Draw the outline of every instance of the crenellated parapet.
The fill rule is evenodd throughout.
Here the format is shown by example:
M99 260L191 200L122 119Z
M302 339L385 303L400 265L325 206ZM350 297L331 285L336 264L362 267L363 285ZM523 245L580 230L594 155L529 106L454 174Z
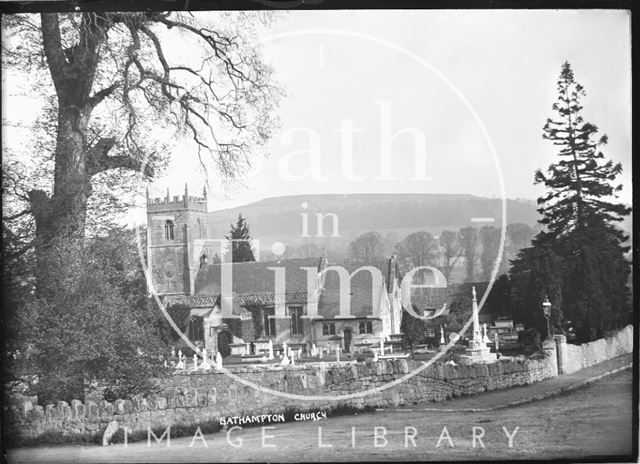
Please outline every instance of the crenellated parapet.
M165 197L156 197L152 198L147 195L147 213L169 211L179 209L186 209L204 212L207 212L207 200L206 189L203 193L203 196L199 196L189 195L187 186L185 186L185 191L183 195L175 195L171 196L168 188Z

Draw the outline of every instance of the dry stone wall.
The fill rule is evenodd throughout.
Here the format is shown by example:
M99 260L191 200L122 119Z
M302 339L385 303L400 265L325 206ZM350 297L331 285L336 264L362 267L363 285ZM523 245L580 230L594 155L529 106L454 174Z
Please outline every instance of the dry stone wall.
M555 359L549 356L538 359L504 359L488 365L450 365L436 363L391 388L369 394L359 394L347 399L335 400L337 396L352 394L384 386L409 374L423 364L402 359L337 365L333 363L271 368L265 367L242 367L229 370L237 377L261 387L257 388L241 383L220 372L181 372L162 380L162 392L155 395L111 402L73 401L69 404L63 401L43 407L26 401L5 411L6 425L18 439L35 438L48 432L67 434L102 434L110 421L116 420L132 432L163 429L170 425L188 426L234 416L244 416L282 413L288 410L304 411L325 411L338 407L351 407L356 408L393 406L415 402L440 401L453 397L536 382L555 375ZM265 388L284 394L323 397L309 400L265 392Z
M287 411L308 412L327 411L334 408L349 407L357 409L394 406L417 402L440 401L454 397L533 383L631 352L633 347L633 328L628 326L613 337L578 346L568 345L562 336L556 337L556 343L543 344L545 355L535 359L505 358L490 364L458 365L435 363L425 368L423 363L403 359L371 361L350 364L320 363L281 367L241 367L229 369L233 376L220 372L180 371L166 379L162 379L159 394L111 402L88 400L84 402L76 400L41 406L27 399L17 405L5 406L3 430L17 441L37 438L47 433L96 435L104 432L109 422L115 421L132 432L146 432L148 428L165 430L169 426L191 426L218 421L222 418L282 414ZM371 393L364 393L376 388L384 389ZM392 382L400 380L396 385L390 386Z

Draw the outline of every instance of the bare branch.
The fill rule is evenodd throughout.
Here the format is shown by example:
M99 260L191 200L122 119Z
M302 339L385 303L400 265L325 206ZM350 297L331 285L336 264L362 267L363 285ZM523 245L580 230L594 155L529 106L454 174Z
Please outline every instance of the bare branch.
M12 221L19 218L31 213L31 209L27 209L15 214L9 216L5 216L1 219L5 222L8 221Z
M107 156L101 160L99 168L95 173L101 172L113 169L125 169L133 171L140 171L143 163L128 156ZM153 177L154 173L153 167L146 163L144 173L147 177Z
M97 174L108 170L117 169L125 169L133 171L141 171L143 163L132 157L126 155L108 156L109 151L115 146L117 140L113 137L106 138L102 138L88 151L87 164L87 174L91 177ZM153 177L154 173L153 167L145 163L144 170L144 174L149 177Z
M89 104L91 108L95 108L100 102L112 94L118 87L123 84L120 82L115 82L107 87L102 89L94 94L89 100Z

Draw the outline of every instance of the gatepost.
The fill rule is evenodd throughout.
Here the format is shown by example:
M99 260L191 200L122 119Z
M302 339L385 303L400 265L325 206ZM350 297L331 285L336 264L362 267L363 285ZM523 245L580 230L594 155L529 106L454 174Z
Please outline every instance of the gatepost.
M558 373L563 374L567 373L567 340L565 335L559 334L554 336L557 348L557 357Z
M548 338L543 341L542 345L542 349L544 353L545 357L550 358L553 364L553 373L554 377L558 375L558 363L556 343L553 339Z

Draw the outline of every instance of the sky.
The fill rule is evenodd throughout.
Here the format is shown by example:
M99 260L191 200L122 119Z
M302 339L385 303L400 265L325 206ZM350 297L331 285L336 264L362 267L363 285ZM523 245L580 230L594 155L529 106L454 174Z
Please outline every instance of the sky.
M312 193L464 193L501 198L500 173L507 198L536 198L545 191L532 183L535 169L545 168L556 159L553 143L542 139L542 128L556 98L556 84L562 63L568 60L588 95L583 100L585 120L595 124L610 137L604 154L624 166L622 200L631 203L631 136L630 37L628 13L620 10L530 11L481 11L477 10L401 11L311 11L283 13L262 37L265 57L275 69L275 79L287 90L278 112L282 123L264 152L241 183L225 190L210 178L209 209L221 209L275 196ZM200 192L204 176L194 156L189 164L182 155L179 163L171 164L168 175L153 184L152 192L162 192L168 187L181 193L186 180Z
M583 100L585 120L593 123L610 138L604 155L623 165L621 200L631 204L631 77L630 16L625 10L433 10L361 11L327 11L279 12L270 27L259 32L265 60L273 65L275 79L287 92L277 111L281 123L268 144L252 159L253 167L240 181L225 187L212 175L209 180L200 166L195 147L187 140L176 141L167 172L150 186L151 195L181 194L187 181L192 192L200 192L208 182L210 211L246 204L267 197L297 194L340 193L466 193L489 197L505 197L535 199L544 192L543 186L533 186L534 171L556 161L554 144L542 139L542 128L556 98L556 84L562 63L568 60L588 95ZM126 217L129 222L144 222L144 198ZM13 112L29 106L13 104Z

